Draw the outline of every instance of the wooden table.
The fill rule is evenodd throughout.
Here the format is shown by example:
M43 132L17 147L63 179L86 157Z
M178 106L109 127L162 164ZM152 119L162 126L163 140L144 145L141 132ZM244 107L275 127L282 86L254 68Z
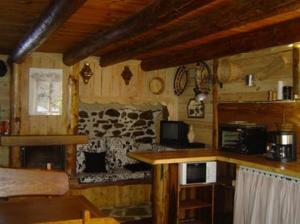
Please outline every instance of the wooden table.
M69 196L63 197L59 197L45 198L33 198L15 201L0 202L0 224L30 224L39 222L56 221L61 220L78 219L82 218L82 214L83 210L89 210L91 214L91 217L105 217L93 204L91 204L88 200L82 196Z
M205 149L197 149L191 150L185 149L187 150L166 151L156 152L129 152L129 157L148 163L153 165L152 201L153 217L153 222L157 224L171 224L176 223L177 203L178 181L177 171L178 169L177 163L195 162L216 161L232 163L241 166L246 166L263 170L300 178L300 161L285 163L281 163L276 161L272 161L267 159L261 155L243 155L224 152L219 150Z

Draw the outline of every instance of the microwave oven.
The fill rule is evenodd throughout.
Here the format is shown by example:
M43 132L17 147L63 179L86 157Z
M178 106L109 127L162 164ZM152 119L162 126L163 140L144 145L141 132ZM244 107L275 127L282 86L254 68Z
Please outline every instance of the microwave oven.
M215 161L211 161L207 162L202 162L184 163L180 163L178 168L179 170L179 184L182 185L202 183L212 183L216 182L216 179L217 165Z
M247 154L260 154L265 153L267 144L267 129L265 125L255 124L251 124L247 123L237 124L230 123L228 124L221 124L219 130L219 147L224 151L234 152L238 153Z

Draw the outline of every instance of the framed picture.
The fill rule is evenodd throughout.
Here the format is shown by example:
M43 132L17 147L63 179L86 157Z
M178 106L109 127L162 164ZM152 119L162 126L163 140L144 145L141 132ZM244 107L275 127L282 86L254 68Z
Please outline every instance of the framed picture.
M199 102L196 102L194 98L191 98L188 103L187 106L187 114L188 118L204 118L205 114L205 110L204 103L203 101Z
M63 92L62 88L63 76L63 69L58 69L30 68L29 71L29 115L62 115L62 102Z

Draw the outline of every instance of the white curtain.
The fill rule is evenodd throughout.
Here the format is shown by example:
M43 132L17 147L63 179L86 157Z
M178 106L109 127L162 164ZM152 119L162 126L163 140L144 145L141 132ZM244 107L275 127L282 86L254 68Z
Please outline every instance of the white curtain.
M273 173L267 173L259 170L243 167L241 167L238 172L237 179L235 196L234 215L234 224L300 224L300 180L288 177L277 175Z

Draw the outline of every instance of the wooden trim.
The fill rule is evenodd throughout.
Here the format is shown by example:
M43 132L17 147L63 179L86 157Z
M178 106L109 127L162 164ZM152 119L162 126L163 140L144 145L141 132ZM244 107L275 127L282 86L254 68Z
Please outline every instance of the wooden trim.
M293 47L292 56L292 66L293 80L293 84L294 94L297 94L299 97L299 78L300 74L299 67L299 48L295 47Z
M219 63L218 59L214 59L213 62L213 82L212 93L213 101L212 99L213 105L213 127L212 134L213 138L212 143L212 147L213 149L217 149L218 145L218 85L219 85L218 81L217 74Z
M28 146L33 145L31 146L38 145L62 145L81 144L87 144L88 142L88 136L82 135L63 135L43 136L37 136L31 135L29 136L1 136L0 138L1 146Z

